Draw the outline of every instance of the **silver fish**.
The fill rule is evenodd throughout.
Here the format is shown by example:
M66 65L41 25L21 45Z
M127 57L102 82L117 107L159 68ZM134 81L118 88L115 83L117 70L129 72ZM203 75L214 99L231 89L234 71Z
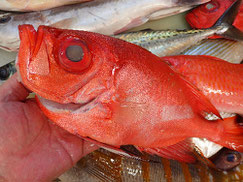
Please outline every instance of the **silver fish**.
M38 11L52 8L65 5L79 3L88 1L92 1L90 0L17 0L19 1L13 0L1 0L0 3L0 10L9 11L24 11L22 12L29 11Z
M110 35L116 34L145 23L152 18L153 19L162 18L160 17L178 13L178 9L188 10L190 8L195 5L207 2L210 0L178 0L174 1L162 0L97 0L89 2L75 5L71 5L38 12L18 14L0 14L0 48L10 51L17 51L19 46L18 25L23 24L31 24L36 28L40 25L46 25L66 29L84 30Z
M230 40L224 39L219 39L215 40L204 40L199 44L192 47L181 53L185 55L208 55L212 56L217 57L226 61L233 63L240 63L243 59L243 42L238 42Z

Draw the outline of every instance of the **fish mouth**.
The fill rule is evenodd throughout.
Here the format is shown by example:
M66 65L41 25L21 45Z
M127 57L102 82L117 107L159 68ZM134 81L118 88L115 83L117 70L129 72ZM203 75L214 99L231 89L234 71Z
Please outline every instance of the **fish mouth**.
M61 113L63 112L67 112L75 114L87 112L92 109L97 105L97 99L96 97L92 98L85 102L79 103L60 103L50 100L44 98L38 95L37 94L37 98L39 102L39 103L47 109L53 112L57 112Z

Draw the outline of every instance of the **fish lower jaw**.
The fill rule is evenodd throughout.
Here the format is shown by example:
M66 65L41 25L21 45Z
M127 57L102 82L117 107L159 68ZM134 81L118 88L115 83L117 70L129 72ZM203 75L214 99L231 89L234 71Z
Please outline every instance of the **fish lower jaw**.
M39 101L41 105L45 107L47 109L53 112L70 112L75 114L76 113L80 113L87 112L93 108L97 105L96 98L93 98L87 101L88 102L80 103L66 103L68 104L59 103L54 101L48 100L42 97L37 95Z

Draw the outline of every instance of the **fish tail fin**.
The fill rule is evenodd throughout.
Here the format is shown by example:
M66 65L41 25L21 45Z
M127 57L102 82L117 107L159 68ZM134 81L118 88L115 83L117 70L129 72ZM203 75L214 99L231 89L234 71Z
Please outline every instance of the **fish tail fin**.
M243 152L243 119L240 115L236 115L236 116L228 118L224 118L223 122L222 120L221 120L217 122L222 123L224 130L220 138L220 140L219 144L231 149L241 152Z
M218 34L224 37L232 40L241 41L243 40L243 32L238 29L231 24L233 24L236 17L241 4L241 1L243 0L238 0L233 3L232 4L223 14L212 27L213 28L220 28L216 34ZM227 28L226 32L223 27L225 27Z

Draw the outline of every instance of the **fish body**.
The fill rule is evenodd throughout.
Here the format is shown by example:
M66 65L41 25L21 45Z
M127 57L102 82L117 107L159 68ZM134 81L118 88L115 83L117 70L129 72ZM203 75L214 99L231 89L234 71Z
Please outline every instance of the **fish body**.
M22 12L29 11L37 11L44 10L60 6L71 4L79 3L87 1L92 1L90 0L17 0L19 1L13 0L1 0L0 3L0 10L9 11L24 11Z
M136 32L124 33L113 36L115 37L133 43L142 47L148 50L154 54L161 57L165 56L176 55L181 53L193 45L198 43L202 40L207 38L212 35L223 30L222 29L222 27L217 27L215 28L210 29L186 30L160 30L154 31L152 30ZM222 31L224 32L227 28Z
M214 25L215 23L218 19L233 2L235 2L235 0L211 0L211 1L205 4L198 6L200 7L195 8L190 12L186 15L186 19L192 28L208 28ZM232 24L240 30L243 31L243 5L241 2L240 8L237 15L235 20Z
M31 24L36 28L40 25L46 25L59 28L90 31L100 33L107 35L113 35L145 23L151 18L155 19L161 17L161 14L167 15L173 13L177 13L177 7L181 9L184 5L186 10L194 5L200 4L209 1L207 0L199 0L192 2L185 0L174 1L156 0L100 0L79 4L66 6L43 11L20 14L14 14L2 15L0 26L0 47L9 51L17 51L19 46L18 25L23 24Z
M40 107L49 118L57 124L72 133L85 138L89 137L94 141L118 148L123 145L133 145L146 149L151 148L150 152L157 148L170 146L190 137L203 137L229 148L241 151L243 150L241 143L243 138L242 131L232 118L221 121L209 121L203 118L204 112L219 114L217 111L200 92L185 80L158 57L140 47L112 37L90 32L58 29L44 26L40 26L37 33L31 25L21 25L20 30L21 43L17 64L22 83L38 95L37 100Z
M233 113L243 114L243 64L233 64L217 58L209 56L192 56L178 55L180 56L163 57L162 60L168 62L173 68L184 76L188 80L192 83L204 93L210 100L213 105L220 111L228 112Z
M103 149L99 149L91 153L84 157L71 169L59 177L60 181L67 181L74 182L82 180L87 181L107 181L111 182L122 181L126 182L135 181L144 182L148 181L155 182L160 181L183 182L197 181L200 182L211 182L218 181L222 182L235 181L243 181L243 163L231 170L227 171L221 171L214 169L210 168L203 164L198 163L194 165L167 159L158 157L144 156L139 160L129 158L112 153ZM230 162L226 161L227 156L222 153L217 157L221 162L221 166L233 165ZM230 155L233 154L228 151Z
M200 42L200 43L196 45L191 47L180 54L187 55L207 55L219 58L228 62L233 63L239 64L243 59L243 52L241 51L243 47L243 42L238 41L234 41L225 39L213 39L215 40L207 39L209 40L204 40Z

